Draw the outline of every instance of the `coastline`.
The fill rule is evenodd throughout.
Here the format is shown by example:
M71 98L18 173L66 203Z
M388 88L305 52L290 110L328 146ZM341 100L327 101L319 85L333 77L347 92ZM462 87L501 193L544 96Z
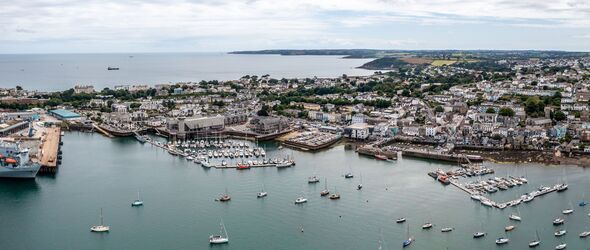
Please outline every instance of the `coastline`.
M487 161L499 164L510 164L533 163L548 165L575 165L579 167L586 167L590 166L590 157L577 155L570 157L555 156L555 154L551 152L541 151L509 150L505 151L485 151L463 150L457 150L458 153L479 154Z

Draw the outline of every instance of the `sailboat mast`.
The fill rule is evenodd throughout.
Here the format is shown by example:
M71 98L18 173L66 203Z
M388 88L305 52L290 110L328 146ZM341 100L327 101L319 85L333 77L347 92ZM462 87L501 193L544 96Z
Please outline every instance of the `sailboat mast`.
M100 221L101 221L100 225L104 225L103 220L103 210L101 207L100 214Z

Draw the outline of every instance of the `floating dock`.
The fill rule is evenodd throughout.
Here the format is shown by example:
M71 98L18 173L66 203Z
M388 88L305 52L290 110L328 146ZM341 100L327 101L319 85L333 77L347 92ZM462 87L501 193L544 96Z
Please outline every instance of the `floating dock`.
M479 195L481 198L481 204L484 205L482 202L487 201L491 207L500 208L498 209L503 209L507 207L515 206L523 203L524 201L522 197L510 201L502 202L496 202L491 199L484 196L477 192L475 192L464 186L456 181L450 181L451 184L456 187L463 191L464 191L470 195ZM553 185L555 186L545 188L544 190L528 194L534 198L550 193L558 191L560 184Z

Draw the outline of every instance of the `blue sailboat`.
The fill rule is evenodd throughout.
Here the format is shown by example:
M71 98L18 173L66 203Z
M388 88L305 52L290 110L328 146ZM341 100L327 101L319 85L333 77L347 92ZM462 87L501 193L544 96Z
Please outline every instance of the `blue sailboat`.
M410 238L409 229L409 223L407 229L407 233L408 239L404 241L403 240L402 246L405 247L409 246L413 241L414 240L411 236Z

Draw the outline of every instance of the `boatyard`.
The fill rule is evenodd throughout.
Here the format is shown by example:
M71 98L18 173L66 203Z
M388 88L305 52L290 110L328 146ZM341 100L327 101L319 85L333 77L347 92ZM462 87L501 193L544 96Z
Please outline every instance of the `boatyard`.
M338 142L342 137L339 135L315 131L313 132L301 132L294 135L290 135L288 139L283 140L283 145L302 150L309 151L315 151L319 150L324 149Z

